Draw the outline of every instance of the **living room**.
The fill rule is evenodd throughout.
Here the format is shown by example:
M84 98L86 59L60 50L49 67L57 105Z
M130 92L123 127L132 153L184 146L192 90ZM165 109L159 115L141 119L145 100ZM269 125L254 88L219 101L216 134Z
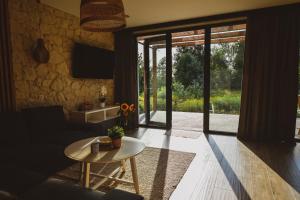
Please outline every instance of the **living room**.
M300 55L300 1L296 0L196 1L89 0L2 0L0 4L1 25L0 38L0 113L1 124L0 151L1 155L0 176L0 199L56 199L117 200L168 199L177 200L226 199L300 199L300 147L298 143L300 136Z

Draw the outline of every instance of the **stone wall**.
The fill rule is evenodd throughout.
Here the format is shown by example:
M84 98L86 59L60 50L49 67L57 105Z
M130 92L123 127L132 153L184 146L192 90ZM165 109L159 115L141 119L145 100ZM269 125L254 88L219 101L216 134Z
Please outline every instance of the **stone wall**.
M45 105L63 105L67 111L76 109L78 105L84 101L88 101L96 104L98 101L99 93L101 86L106 85L108 92L108 103L113 104L113 80L74 79L71 75L71 51L75 41L112 50L114 48L113 33L92 33L81 30L79 24L79 18L45 5L36 2L38 0L10 0L9 4L13 57L13 62L16 92L16 103L18 109L25 107ZM50 59L48 64L39 64L33 60L31 52L36 40L40 37L44 39L46 48L50 51Z

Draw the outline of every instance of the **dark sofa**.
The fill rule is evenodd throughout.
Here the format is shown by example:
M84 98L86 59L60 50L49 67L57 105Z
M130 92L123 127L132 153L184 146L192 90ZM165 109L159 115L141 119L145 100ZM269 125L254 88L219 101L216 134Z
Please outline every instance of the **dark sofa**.
M64 155L64 150L67 145L80 139L97 136L101 135L101 131L92 131L87 127L71 124L66 121L62 106L51 106L49 107L41 107L24 109L20 112L0 113L0 151L1 157L0 162L0 191L5 191L17 196L21 199L70 199L66 197L75 195L77 198L72 198L73 200L80 199L101 199L111 197L115 194L117 196L121 195L130 197L125 199L142 199L142 197L134 194L128 194L125 192L114 190L109 194L105 195L99 192L89 190L67 183L57 180L47 178L59 171L75 163ZM61 195L60 192L65 190L65 198ZM90 198L85 197L90 196Z

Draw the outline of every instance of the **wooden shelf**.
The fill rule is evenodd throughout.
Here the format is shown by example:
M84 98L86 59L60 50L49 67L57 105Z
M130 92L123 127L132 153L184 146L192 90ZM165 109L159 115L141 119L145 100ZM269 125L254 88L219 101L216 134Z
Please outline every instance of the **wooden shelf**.
M87 111L74 111L70 113L70 120L74 122L83 124L88 123L90 123L97 124L107 120L113 119L119 117L119 112L120 106L112 106L108 107L96 109L95 109Z

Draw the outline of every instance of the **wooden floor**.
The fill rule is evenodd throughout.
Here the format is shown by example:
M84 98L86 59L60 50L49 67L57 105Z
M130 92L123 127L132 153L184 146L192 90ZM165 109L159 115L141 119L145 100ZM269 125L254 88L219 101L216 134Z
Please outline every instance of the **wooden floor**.
M293 200L300 199L300 144L293 146L285 144L256 144L244 143L231 136L209 135L202 134L198 139L192 139L170 136L166 136L164 130L154 129L140 129L131 135L144 141L147 146L153 147L164 148L180 151L195 152L196 156L190 166L183 178L170 198L172 200L207 200L214 199L218 200L245 199L259 199L266 200L270 199L283 200Z

